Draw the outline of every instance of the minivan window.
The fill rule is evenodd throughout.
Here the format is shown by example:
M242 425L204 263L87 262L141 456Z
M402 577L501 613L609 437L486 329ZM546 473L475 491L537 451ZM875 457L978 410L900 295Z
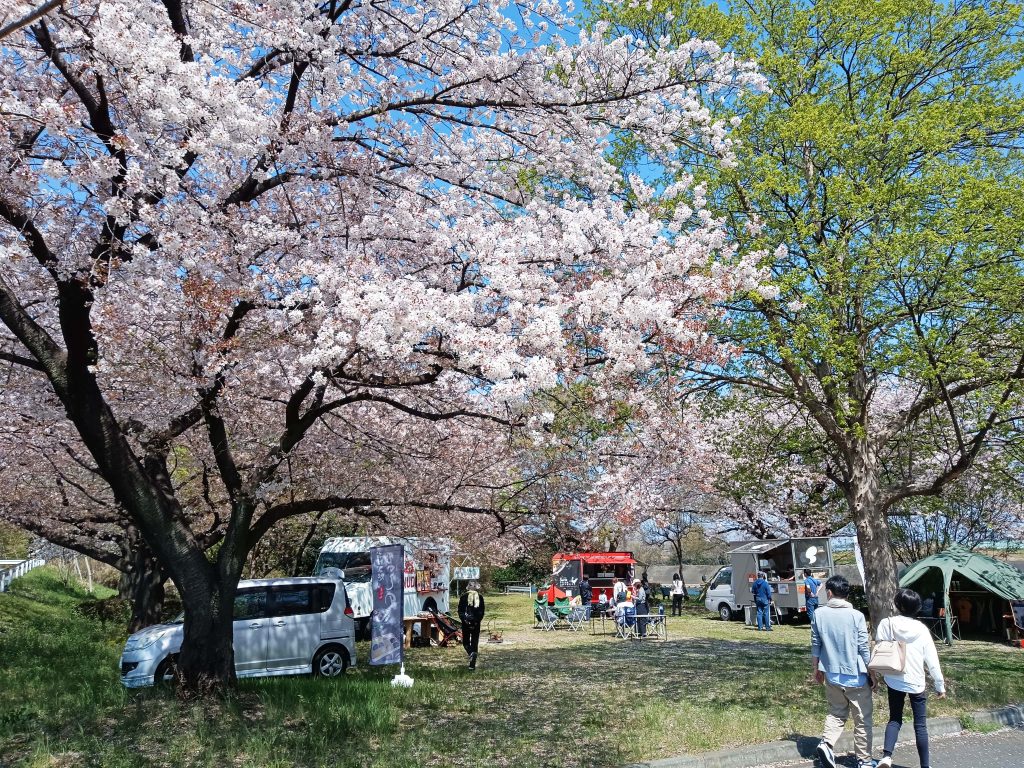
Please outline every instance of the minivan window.
M322 584L314 587L315 595L314 610L321 613L325 612L329 610L333 601L335 592L335 584Z
M235 620L246 620L262 618L266 617L267 597L266 590L262 588L241 590L237 593L234 602L233 616Z
M284 616L305 614L314 612L311 590L308 585L291 587L272 587L270 594L270 616Z

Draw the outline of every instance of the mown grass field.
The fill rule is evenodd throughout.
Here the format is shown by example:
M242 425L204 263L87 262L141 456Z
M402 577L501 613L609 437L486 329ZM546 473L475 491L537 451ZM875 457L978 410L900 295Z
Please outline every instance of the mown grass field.
M405 670L417 680L412 690L392 689L389 682L396 669L362 667L338 681L291 678L244 682L229 700L185 704L166 691L125 691L118 682L117 665L124 636L121 628L82 618L72 609L86 595L79 589L65 586L46 568L18 580L12 593L0 596L0 766L243 766L371 766L381 768L413 766L616 766L639 760L818 733L824 712L823 692L808 682L808 626L781 626L769 636L694 609L686 616L670 620L669 642L622 642L609 636L532 630L532 606L525 596L489 596L488 614L506 642L481 647L480 668L469 673L462 648L410 650ZM951 692L949 700L929 703L932 715L961 714L980 708L1024 701L1024 653L994 644L969 642L939 650ZM367 647L359 647L359 662L364 663Z

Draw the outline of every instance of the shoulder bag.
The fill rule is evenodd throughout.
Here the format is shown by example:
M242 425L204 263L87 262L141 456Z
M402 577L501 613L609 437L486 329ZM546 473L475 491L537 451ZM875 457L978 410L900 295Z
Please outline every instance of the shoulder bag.
M904 673L906 665L906 644L903 640L880 640L875 643L867 667L870 672L883 675L896 675Z

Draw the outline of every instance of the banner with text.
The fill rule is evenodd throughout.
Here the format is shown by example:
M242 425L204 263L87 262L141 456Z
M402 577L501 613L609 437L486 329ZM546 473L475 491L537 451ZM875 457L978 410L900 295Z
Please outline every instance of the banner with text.
M373 599L373 610L371 620L371 646L369 660L370 665L398 664L403 660L403 609L404 587L404 548L401 544L370 548L371 568L371 587Z

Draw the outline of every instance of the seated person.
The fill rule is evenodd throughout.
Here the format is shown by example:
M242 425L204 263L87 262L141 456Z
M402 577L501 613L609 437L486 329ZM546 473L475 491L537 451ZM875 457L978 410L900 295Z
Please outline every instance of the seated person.
M934 617L935 613L935 594L931 594L922 601L921 607L919 615L926 618Z
M615 607L615 616L617 621L622 622L627 608L636 608L631 598L627 593L626 599L616 602Z

